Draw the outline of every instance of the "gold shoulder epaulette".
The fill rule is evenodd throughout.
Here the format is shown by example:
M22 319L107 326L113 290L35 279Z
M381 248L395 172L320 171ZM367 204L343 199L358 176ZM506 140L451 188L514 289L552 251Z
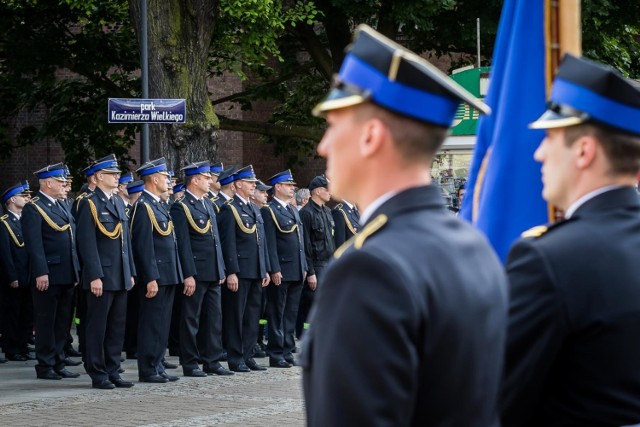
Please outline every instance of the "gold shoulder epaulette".
M342 208L343 206L343 204L342 203L338 203L335 207L335 209L339 209L338 210Z
M388 222L388 218L385 214L380 214L366 225L361 231L361 232L355 235L338 248L334 253L334 258L339 259L349 247L353 246L357 250L361 249L367 239L383 227Z
M29 202L30 203L34 203L39 200L39 197L37 196L32 198L31 198Z
M78 201L87 196L87 192L85 192L81 193L81 194L77 196L75 200Z
M185 196L183 195L181 196L173 202L182 202L184 200Z
M1 215L0 220L1 220L3 221L7 219L8 217L8 215L6 214L2 216Z
M230 205L233 201L235 199L231 198L224 202L226 205Z
M546 233L548 229L548 227L543 225L539 226L536 226L529 229L522 233L521 236L522 238L539 237Z

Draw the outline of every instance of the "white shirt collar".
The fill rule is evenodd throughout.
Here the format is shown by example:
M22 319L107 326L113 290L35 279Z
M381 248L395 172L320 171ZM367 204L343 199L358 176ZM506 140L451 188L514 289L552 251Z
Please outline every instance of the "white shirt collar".
M351 210L353 209L354 205L347 201L343 199L342 202L344 204Z
M9 209L7 209L7 212L13 214L19 221L21 217L21 214L19 213L14 212Z
M383 204L399 192L396 191L392 191L387 193L386 193L381 196L372 202L362 213L360 217L360 225L364 225L373 213Z
M186 192L192 195L195 199L199 201L203 199L201 198L199 198L187 189Z
M57 200L53 198L45 193L41 191L40 194L41 194L51 201L51 202L55 204Z
M288 203L274 196L273 199L274 200L276 201L284 207L286 208L288 207Z
M160 202L161 200L159 196L157 196L145 189L144 192L157 202Z
M237 196L238 199L246 204L248 204L248 202L237 193L236 192L234 198L236 198Z
M608 186L601 187L586 194L581 197L571 204L569 208L566 211L564 216L566 220L572 217L572 216L583 204L599 195L609 191L617 189L623 187L622 185L610 185Z

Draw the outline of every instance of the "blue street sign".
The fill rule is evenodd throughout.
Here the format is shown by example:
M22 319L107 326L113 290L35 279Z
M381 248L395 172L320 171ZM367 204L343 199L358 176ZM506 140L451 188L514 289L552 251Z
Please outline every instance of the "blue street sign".
M108 103L108 123L185 123L186 117L186 103L185 99L147 99L125 98L109 98Z

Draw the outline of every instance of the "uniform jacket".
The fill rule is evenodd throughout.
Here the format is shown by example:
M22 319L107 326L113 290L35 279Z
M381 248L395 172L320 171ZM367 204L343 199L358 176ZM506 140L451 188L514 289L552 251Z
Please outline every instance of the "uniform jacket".
M299 212L303 224L304 234L305 253L310 276L315 274L314 264L319 265L324 265L331 257L335 249L335 245L333 237L334 229L334 223L331 211L328 207L318 205L311 199Z
M284 281L302 281L307 268L306 259L304 251L304 236L302 223L297 209L289 204L286 209L277 200L272 200L269 204L261 209L261 213L264 220L270 267L270 273L281 272Z
M131 277L136 275L131 246L129 220L126 214L124 203L118 196L112 196L113 203L109 201L104 192L98 188L92 193L81 199L78 204L77 223L78 246L81 263L81 281L84 289L89 290L91 281L101 278L104 291L117 291L131 288ZM122 230L117 238L109 238L105 233L113 233L117 227Z
M174 222L178 243L179 255L184 277L195 276L197 280L202 281L217 282L225 277L224 265L214 205L206 196L200 202L190 192L185 191L184 196L176 201L171 208L171 214Z
M35 284L35 278L44 275L49 275L49 285L65 285L77 283L79 279L78 274L79 264L76 251L75 236L75 221L63 202L55 206L45 195L40 192L23 209L21 219L22 228L29 259L30 280ZM63 227L65 231L58 231Z
M338 251L317 288L308 332L302 348L303 383L309 426L419 426L478 427L498 426L497 400L507 319L507 282L502 266L487 242L476 230L446 212L438 187L426 186L409 189L395 195L376 210L361 232L344 252ZM373 345L376 349L374 357L363 357L363 350Z
M359 220L359 214L355 208L350 208L345 204L341 203L332 208L332 215L335 223L334 236L335 247L337 248L359 231L360 227Z
M156 280L160 286L167 285L175 285L183 282L181 266L178 256L178 250L175 232L167 206L163 203L154 199L147 191L143 191L134 206L130 227L133 252L137 274L137 284L144 286L151 281Z
M620 188L600 194L579 207L570 219L553 225L538 237L524 238L514 245L508 257L507 268L510 284L510 314L503 388L503 426L620 426L640 423L640 264L638 258L640 251L640 205L636 191L631 188Z
M257 207L250 203L243 202L238 198L234 198L224 204L221 210L219 227L222 246L227 275L234 274L243 279L260 279L266 277L269 269L266 249L263 219Z
M2 268L0 268L0 286L7 286L12 282L17 280L20 287L29 285L28 253L24 244L24 238L20 220L11 212L7 210L7 214L0 218L0 256L2 264Z

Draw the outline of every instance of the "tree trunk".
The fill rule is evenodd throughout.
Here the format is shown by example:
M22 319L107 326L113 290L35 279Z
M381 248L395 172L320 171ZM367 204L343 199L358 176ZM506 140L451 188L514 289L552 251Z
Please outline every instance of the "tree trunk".
M180 98L186 99L186 124L149 124L150 155L152 159L165 156L169 167L177 170L189 162L203 160L217 160L217 132L219 123L210 100L207 85L208 54L214 28L218 16L219 0L147 0L149 98L167 99ZM129 0L132 21L141 46L140 0Z

